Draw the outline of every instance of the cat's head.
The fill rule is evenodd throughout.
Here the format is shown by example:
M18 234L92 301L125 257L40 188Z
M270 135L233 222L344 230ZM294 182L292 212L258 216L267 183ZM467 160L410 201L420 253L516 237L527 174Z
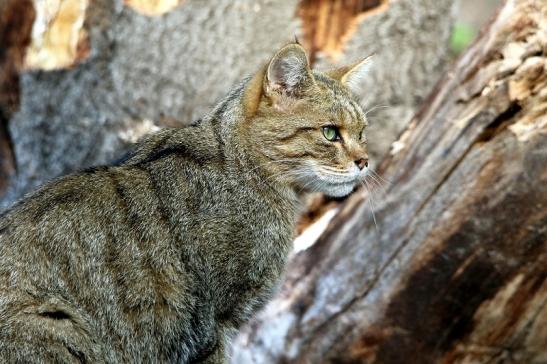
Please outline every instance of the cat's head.
M304 48L297 44L289 44L277 52L265 68L250 80L244 94L244 104L246 119L243 132L261 165L268 172L270 180L289 185L300 191L321 192L331 196L339 197L347 195L363 180L368 169L368 158L365 128L367 124L364 112L354 98L352 92L364 75L369 63L366 59L353 65L323 73L311 71Z

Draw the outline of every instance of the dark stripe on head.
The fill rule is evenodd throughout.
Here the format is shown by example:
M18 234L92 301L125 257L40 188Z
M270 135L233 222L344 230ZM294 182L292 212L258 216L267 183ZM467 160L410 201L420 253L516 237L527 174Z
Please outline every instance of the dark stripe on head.
M222 151L225 149L224 146L225 144L221 134L222 128L221 124L219 123L213 123L212 126L216 141L219 143L220 152L219 155L224 155Z
M320 156L310 151L306 151L302 152L299 152L291 154L286 154L287 157L292 158L298 158L311 157L315 159L320 159Z
M296 129L291 133L288 135L277 138L277 141L284 142L290 141L291 140L299 136L304 132L315 131L318 129L314 127L302 127L297 129Z
M125 212L127 213L128 208L128 204L126 200L126 192L124 188L122 187L117 179L115 174L111 173L109 176L111 182L114 187L117 196L119 200L123 206L122 206Z
M361 112L359 104L353 100L350 100L350 103L353 108L354 112L355 112L356 118L355 120L357 121L361 120Z

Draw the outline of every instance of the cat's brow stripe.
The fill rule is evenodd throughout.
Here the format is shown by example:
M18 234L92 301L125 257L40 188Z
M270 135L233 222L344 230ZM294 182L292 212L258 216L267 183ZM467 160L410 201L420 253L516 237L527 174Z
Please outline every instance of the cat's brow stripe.
M144 241L145 234L142 234L144 226L146 228L146 221L143 221L139 212L139 209L135 209L135 207L130 196L131 191L126 189L122 184L118 182L117 185L117 192L123 202L125 208L125 212L124 217L130 228L129 230L136 236L136 241L139 246L143 249L145 249L144 244L148 241Z
M317 128L313 127L302 127L293 131L291 134L277 138L278 141L282 142L286 142L298 137L303 133L313 131L317 131Z
M111 183L114 188L114 192L115 192L117 197L118 197L119 202L121 202L121 206L125 214L126 213L127 213L128 208L128 204L127 203L124 189L121 187L120 183L117 178L115 173L109 173L108 175L110 183Z
M287 157L292 158L298 158L311 157L317 159L319 159L320 156L317 154L311 151L304 151L306 152L288 153L286 155Z
M351 110L352 112L353 120L352 118L353 123L357 125L360 121L360 113L356 103L352 100L348 100L348 106Z
M224 140L222 137L221 130L221 124L219 123L215 123L217 124L213 124L212 127L216 140L219 144L219 151L222 151L224 146L225 145Z
M366 125L365 119L361 117L362 112L358 103L352 100L350 102L354 109L356 114L356 122L364 121Z
M337 102L341 105L341 112L349 116L348 120L353 120L357 117L356 116L353 112L355 111L351 108L351 105L346 98L345 98L341 96L337 96L336 98Z

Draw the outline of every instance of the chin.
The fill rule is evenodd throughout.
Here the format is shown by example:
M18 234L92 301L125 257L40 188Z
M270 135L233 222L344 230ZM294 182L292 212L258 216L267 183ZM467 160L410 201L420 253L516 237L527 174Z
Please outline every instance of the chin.
M352 193L355 187L355 185L351 184L342 184L338 185L330 186L323 191L322 192L331 197L340 198L340 197L344 197Z

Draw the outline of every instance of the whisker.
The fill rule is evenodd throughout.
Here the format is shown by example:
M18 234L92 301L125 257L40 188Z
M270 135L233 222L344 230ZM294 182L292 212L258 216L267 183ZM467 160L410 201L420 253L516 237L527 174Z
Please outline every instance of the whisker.
M376 105L372 107L364 113L365 117L367 117L369 113L375 110L383 108L388 108L391 106L387 105Z
M316 186L317 181L314 179L309 179L309 180L305 182L303 186L300 187L298 193L300 193L304 191L306 189L308 189L308 185L311 185L311 192L317 192L318 190ZM309 172L305 169L297 172L300 172L300 174L296 174L295 176L302 175L307 175L308 173Z
M370 175L366 175L364 179L370 178L369 182L375 187L381 190L384 195L387 194L387 190L386 189L382 184L381 182L377 180L374 176Z
M346 171L347 170L344 170L328 166L320 166L320 168L325 170L330 171L336 172L338 173Z
M372 169L368 169L370 170L368 171L376 177L383 182L388 184L391 185L394 183L383 177Z
M375 226L375 229L377 237L379 237L379 232L377 223L374 211L374 204L372 194L373 194L371 188L370 190L368 183L367 184L366 180L361 180L361 181L367 190L368 191L368 195L369 207L371 211L371 215L372 215Z

